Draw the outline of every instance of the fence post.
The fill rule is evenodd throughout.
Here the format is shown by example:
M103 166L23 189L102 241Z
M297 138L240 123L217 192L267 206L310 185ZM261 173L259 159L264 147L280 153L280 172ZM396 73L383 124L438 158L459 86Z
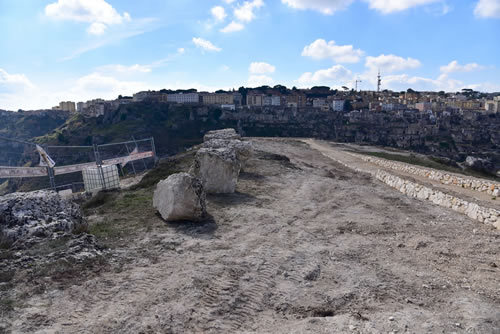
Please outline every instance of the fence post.
M135 177L137 174L135 168L134 161L131 161L132 166L134 174ZM128 156L129 154L130 156L130 152L128 148L128 144L126 142L125 144Z
M52 167L47 166L47 171L49 179L50 185L50 186L52 189L52 190L56 191L56 187L54 177L54 171Z
M139 149L136 141L134 136L132 136L132 140L134 141L135 147L137 150L139 154ZM143 162L143 164L146 172L147 169L147 166L145 160L146 159L141 159Z
M156 150L155 146L154 137L151 137L151 143L152 149L154 156L154 165L156 165L158 160L157 153L156 155Z
M102 159L100 155L98 145L96 144L94 144L94 156L95 154L96 163L99 175L100 176L103 188L103 190L106 190L107 188L105 181L104 175L102 167Z
M53 168L47 165L47 171L49 179L50 186L54 192L55 190L56 192L56 187L54 175L55 175L54 170ZM49 152L48 147L44 147L44 148L47 153L48 156L49 154Z

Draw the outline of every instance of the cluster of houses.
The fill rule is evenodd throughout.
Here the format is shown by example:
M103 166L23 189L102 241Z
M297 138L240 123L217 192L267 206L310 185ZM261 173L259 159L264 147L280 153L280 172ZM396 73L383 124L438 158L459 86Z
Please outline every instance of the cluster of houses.
M490 113L500 113L500 96L480 94L467 89L460 93L428 92L416 92L410 89L405 92L399 92L385 91L381 92L367 91L358 92L351 90L338 91L322 86L309 89L289 89L283 86L272 87L264 86L253 89L241 88L237 91L198 92L194 89L172 91L168 90L154 91L142 91L135 94L131 97L122 97L109 101L98 99L85 102L61 102L55 109L81 113L90 117L99 117L109 110L115 110L123 104L146 102L161 103L215 105L227 110L263 108L273 107L278 108L291 108L295 110L309 110L313 109L328 112L360 112L364 111L398 113L407 112L436 113L450 113L456 111L480 111Z

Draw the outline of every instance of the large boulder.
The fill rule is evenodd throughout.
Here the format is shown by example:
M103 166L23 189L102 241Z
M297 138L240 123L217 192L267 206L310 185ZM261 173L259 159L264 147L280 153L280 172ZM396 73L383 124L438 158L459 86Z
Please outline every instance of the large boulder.
M465 161L465 165L470 168L478 171L487 173L492 174L494 175L496 171L495 167L491 160L478 157L471 156L467 156L466 160Z
M235 151L237 159L243 164L253 156L254 151L253 146L251 142L238 140L234 139L230 140L222 139L211 139L211 140L204 142L203 145L204 148L219 149L227 148Z
M225 139L223 140L239 139L241 138L239 134L233 129L231 128L227 128L229 129L216 130L210 131L205 134L204 138L204 142L206 142L213 139Z
M154 193L153 205L166 221L176 221L185 220L198 221L203 220L206 215L206 197L204 189L200 180L187 173L179 173L171 175L166 179L159 182Z
M36 191L25 193L13 193L0 197L0 237L5 241L11 242L32 237L49 237L56 232L70 232L77 229L86 227L87 223L83 217L78 205L68 200L63 199L60 195L52 191Z
M191 169L191 173L200 179L207 193L232 193L235 191L241 167L241 165L236 155L235 150L226 147L224 148L202 148L197 152L194 163Z

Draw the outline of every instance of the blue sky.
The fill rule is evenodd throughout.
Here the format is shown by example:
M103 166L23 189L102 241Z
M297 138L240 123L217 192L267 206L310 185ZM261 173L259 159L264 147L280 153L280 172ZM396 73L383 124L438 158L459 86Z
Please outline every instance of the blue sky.
M382 88L397 90L408 89L457 91L465 87L485 91L500 91L500 0L196 0L0 0L0 108L9 110L47 108L63 100L84 101L93 98L114 98L119 94L127 95L140 90L168 88L195 88L209 91L265 84L304 87L320 85L353 87L355 79L362 80L357 88L374 91L379 68L383 78Z

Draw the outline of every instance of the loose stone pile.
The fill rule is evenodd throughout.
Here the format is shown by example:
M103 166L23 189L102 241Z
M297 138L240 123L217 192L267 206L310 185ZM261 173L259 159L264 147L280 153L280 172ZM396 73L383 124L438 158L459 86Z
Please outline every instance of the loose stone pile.
M386 160L357 154L349 153L350 154L365 161L374 163L380 166L393 169L393 170L402 171L411 174L425 177L430 179L435 180L447 185L454 185L462 188L471 189L480 192L485 192L490 195L498 197L500 196L500 184L488 181L451 174L432 169L426 169L403 163Z
M77 204L62 198L56 192L50 191L36 191L27 193L15 193L9 194L0 198L0 236L5 241L11 242L32 237L48 237L57 232L70 232L79 228L85 227L87 223L84 219Z
M154 196L153 205L160 213L163 219L168 221L187 220L200 221L206 216L205 193L231 193L235 192L241 168L253 154L253 148L250 142L241 141L239 136L234 129L224 129L208 132L204 137L204 143L196 154L194 162L188 173L181 173L172 175L158 184Z

